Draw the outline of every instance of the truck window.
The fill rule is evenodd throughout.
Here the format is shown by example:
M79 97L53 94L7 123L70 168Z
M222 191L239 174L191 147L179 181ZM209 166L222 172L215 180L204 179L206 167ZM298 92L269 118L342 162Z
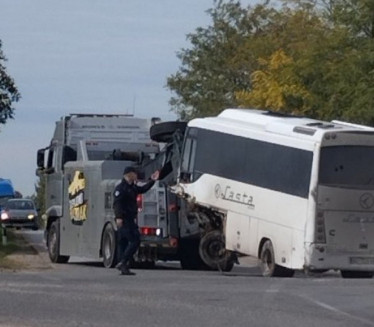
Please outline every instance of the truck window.
M53 168L54 166L54 149L52 148L50 148L48 152L47 167L47 169Z
M67 162L72 161L76 161L77 159L77 153L72 147L68 146L64 146L63 152L62 165L61 169L63 170L64 164Z

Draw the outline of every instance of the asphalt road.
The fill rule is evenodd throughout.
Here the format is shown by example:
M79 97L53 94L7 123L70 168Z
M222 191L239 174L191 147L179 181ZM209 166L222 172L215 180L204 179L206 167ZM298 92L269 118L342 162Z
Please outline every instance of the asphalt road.
M339 274L332 272L312 277L299 274L290 279L271 278L267 279L260 276L258 268L250 263L238 266L230 273L223 274L210 271L182 271L176 263L165 264L159 262L155 270L135 270L137 276L120 276L115 269L104 269L99 263L83 262L77 258L73 258L73 263L61 265L51 265L50 269L27 270L15 272L3 272L0 276L0 326L207 326L267 326L271 327L282 326L355 327L374 326L374 279L366 280L354 280L342 279ZM26 236L36 244L41 237L40 233L28 232Z

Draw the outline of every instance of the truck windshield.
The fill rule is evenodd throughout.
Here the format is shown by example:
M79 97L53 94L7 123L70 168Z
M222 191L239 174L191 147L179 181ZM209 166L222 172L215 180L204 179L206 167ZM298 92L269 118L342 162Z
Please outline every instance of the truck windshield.
M334 146L321 148L319 172L319 184L342 186L365 188L370 189L374 189L374 147L370 146L359 146Z
M88 159L91 160L120 160L118 156L121 151L126 152L151 154L159 152L159 145L149 142L119 142L91 141L87 141L86 143ZM114 153L117 151L117 158L115 158Z

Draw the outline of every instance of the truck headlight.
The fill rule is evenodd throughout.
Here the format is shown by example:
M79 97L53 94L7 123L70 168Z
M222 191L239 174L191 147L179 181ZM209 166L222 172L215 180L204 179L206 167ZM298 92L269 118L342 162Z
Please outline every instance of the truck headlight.
M5 220L9 219L9 217L7 213L6 212L2 212L4 213L1 213L1 220Z
M35 215L34 214L30 214L26 217L31 220L32 219L34 219Z

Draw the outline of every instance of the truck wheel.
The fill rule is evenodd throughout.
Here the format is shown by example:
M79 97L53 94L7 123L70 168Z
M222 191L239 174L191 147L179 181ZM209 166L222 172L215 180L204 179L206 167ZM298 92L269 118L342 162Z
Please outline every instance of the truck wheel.
M115 232L111 224L107 224L105 227L103 234L102 241L101 250L103 259L103 263L104 267L108 268L112 268L113 267L117 264L116 245L116 241Z
M262 273L263 277L293 277L295 271L278 265L275 262L274 251L271 240L267 240L264 244L261 250L260 257L260 266Z
M179 130L183 133L185 132L187 124L186 122L171 121L169 122L164 122L151 126L150 131L150 136L153 141L160 142L168 142L172 141L172 135L178 130Z
M353 271L341 270L341 276L344 278L368 278L368 279L373 277L374 273L374 272L362 271Z
M181 239L180 241L179 254L180 261L182 269L187 270L193 270L204 269L204 263L201 258L199 254L199 240L197 239Z
M67 263L69 259L69 256L66 256L60 255L60 238L59 227L59 223L60 222L56 221L51 224L51 225L48 232L47 246L50 260L54 263Z
M209 232L202 237L200 241L199 248L199 252L200 256L206 265L208 265L211 269L225 271L231 271L234 265L236 258L234 254L229 251L225 250L225 242L223 234L219 230L214 230Z

